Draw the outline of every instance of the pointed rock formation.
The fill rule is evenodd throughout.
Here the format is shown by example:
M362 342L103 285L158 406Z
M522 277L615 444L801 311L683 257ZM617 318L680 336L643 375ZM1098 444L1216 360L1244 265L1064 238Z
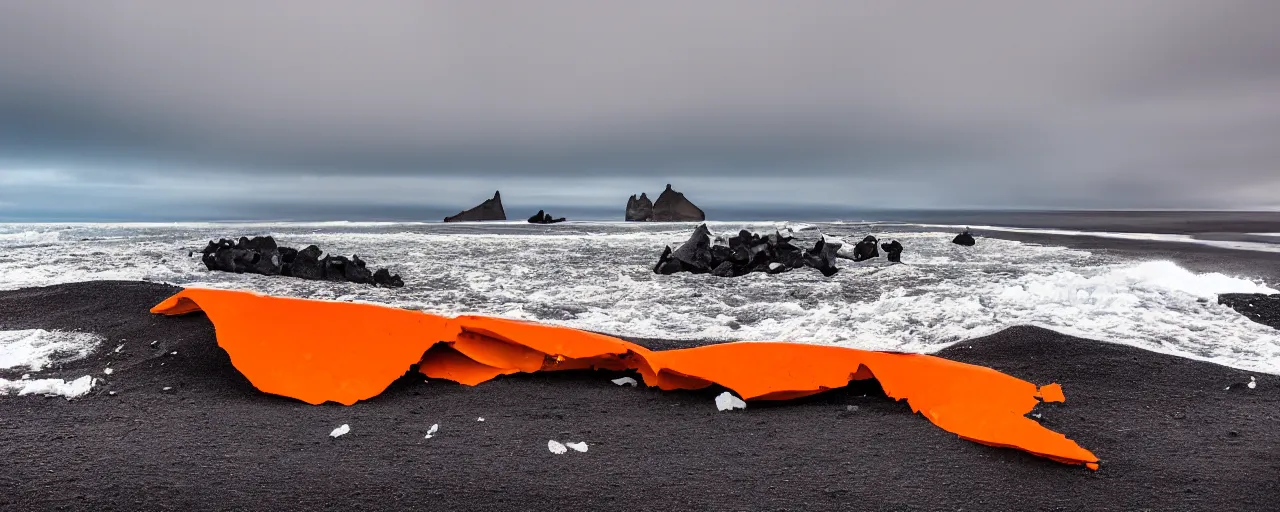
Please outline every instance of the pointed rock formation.
M660 222L701 222L705 220L705 215L703 211L691 202L681 193L674 191L671 185L667 184L666 188L654 203L653 208L653 220Z
M651 202L643 192L638 198L633 195L628 199L625 221L687 222L700 222L705 221L705 215L703 211L687 199L683 194L673 190L671 185L667 184L666 188L655 202Z
M475 221L503 221L507 219L501 202L500 193L496 191L494 196L490 199L471 209L463 211L456 215L444 218L444 222Z
M629 198L626 209L625 218L626 221L647 221L652 220L653 212L653 202L643 193L637 198L634 194Z

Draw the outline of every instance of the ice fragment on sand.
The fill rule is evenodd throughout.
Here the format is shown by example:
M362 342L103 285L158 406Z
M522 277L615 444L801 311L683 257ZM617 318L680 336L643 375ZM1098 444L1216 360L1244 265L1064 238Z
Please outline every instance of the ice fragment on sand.
M565 445L554 440L549 440L547 445L550 452L557 455L566 453L567 449Z
M1255 389L1257 385L1256 382L1255 378L1251 375L1250 380L1250 382L1246 386L1250 389Z
M611 380L613 383L620 386L625 385L629 385L633 387L638 385L637 381L631 377L623 377Z
M349 433L350 429L349 424L342 424L341 426L335 429L329 434L332 438L336 438L343 435Z
M743 409L746 407L746 403L737 397L726 391L716 397L715 402L718 410L723 411L735 409Z
M477 420L479 422L483 422L486 420L482 417L478 417Z
M433 436L438 430L438 424L433 424L429 429L425 436L425 439L429 439L433 437Z
M114 351L116 353L120 353L122 350L124 346L124 344L120 344Z
M111 375L113 373L113 369L111 368L105 368L103 371L103 373L107 375Z
M565 443L564 447L565 446L574 450L580 452L584 453L588 451L588 447L587 443L583 442L578 442L576 443Z
M0 378L0 395L15 394L19 396L31 395L62 396L69 400L87 394L96 382L91 376L87 375L70 382L60 379L43 379L10 381Z
M175 356L179 353L177 351L173 351L168 355Z

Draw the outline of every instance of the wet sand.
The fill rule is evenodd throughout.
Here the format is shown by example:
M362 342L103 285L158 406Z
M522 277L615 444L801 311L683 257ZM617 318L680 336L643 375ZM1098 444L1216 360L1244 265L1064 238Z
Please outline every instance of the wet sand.
M140 282L95 282L0 292L0 329L53 328L101 333L111 346L87 358L37 376L74 378L91 372L103 381L82 399L0 396L0 510L349 510L354 509L517 510L1266 510L1280 497L1280 378L1029 328L1015 328L948 348L941 356L988 366L1037 383L1060 382L1069 400L1037 409L1045 425L1071 437L1103 459L1099 472L959 439L867 387L837 390L807 399L719 413L712 402L717 391L669 392L613 385L606 371L508 376L472 388L410 375L369 401L351 407L311 405L258 392L232 367L203 314L165 318L146 311L177 288ZM554 455L546 449L548 440L589 443L589 452ZM660 349L689 345L686 341L637 340ZM352 432L335 440L327 434L345 422ZM1257 389L1229 385L1246 381L1256 376ZM431 424L440 424L436 437L423 439Z

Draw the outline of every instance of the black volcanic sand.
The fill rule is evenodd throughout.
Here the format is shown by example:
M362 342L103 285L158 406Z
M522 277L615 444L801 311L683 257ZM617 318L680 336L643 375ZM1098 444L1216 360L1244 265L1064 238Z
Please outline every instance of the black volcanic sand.
M357 406L315 406L258 392L231 366L205 316L160 317L146 310L178 289L135 282L95 282L0 293L0 328L53 328L97 332L109 338L101 353L38 376L76 377L92 371L104 381L83 399L0 396L0 510L393 510L1270 510L1280 501L1280 376L1257 374L1257 389L1230 385L1249 381L1248 372L1030 328L1014 328L944 350L944 357L989 366L1035 383L1060 382L1069 400L1038 407L1045 425L1076 440L1104 460L1099 472L959 439L911 413L905 404L847 389L782 404L719 413L712 402L716 392L666 392L613 385L607 372L574 372L509 376L471 388L409 376ZM551 455L547 440L589 442L589 452ZM346 422L351 433L333 440L328 432ZM434 439L422 438L432 423L441 425Z

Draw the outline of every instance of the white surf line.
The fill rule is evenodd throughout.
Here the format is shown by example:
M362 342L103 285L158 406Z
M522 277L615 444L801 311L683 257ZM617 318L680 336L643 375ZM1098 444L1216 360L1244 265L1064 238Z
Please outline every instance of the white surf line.
M924 224L916 223L893 223L899 225L933 228L962 229L966 228L977 231L989 231L1067 236L1107 238L1129 240L1186 243L1229 249L1263 252L1273 252L1280 253L1280 244L1273 244L1260 242L1229 241L1196 239L1190 235L1179 234L1135 233L1025 228L994 226L972 225ZM1271 234L1260 234L1268 236Z

